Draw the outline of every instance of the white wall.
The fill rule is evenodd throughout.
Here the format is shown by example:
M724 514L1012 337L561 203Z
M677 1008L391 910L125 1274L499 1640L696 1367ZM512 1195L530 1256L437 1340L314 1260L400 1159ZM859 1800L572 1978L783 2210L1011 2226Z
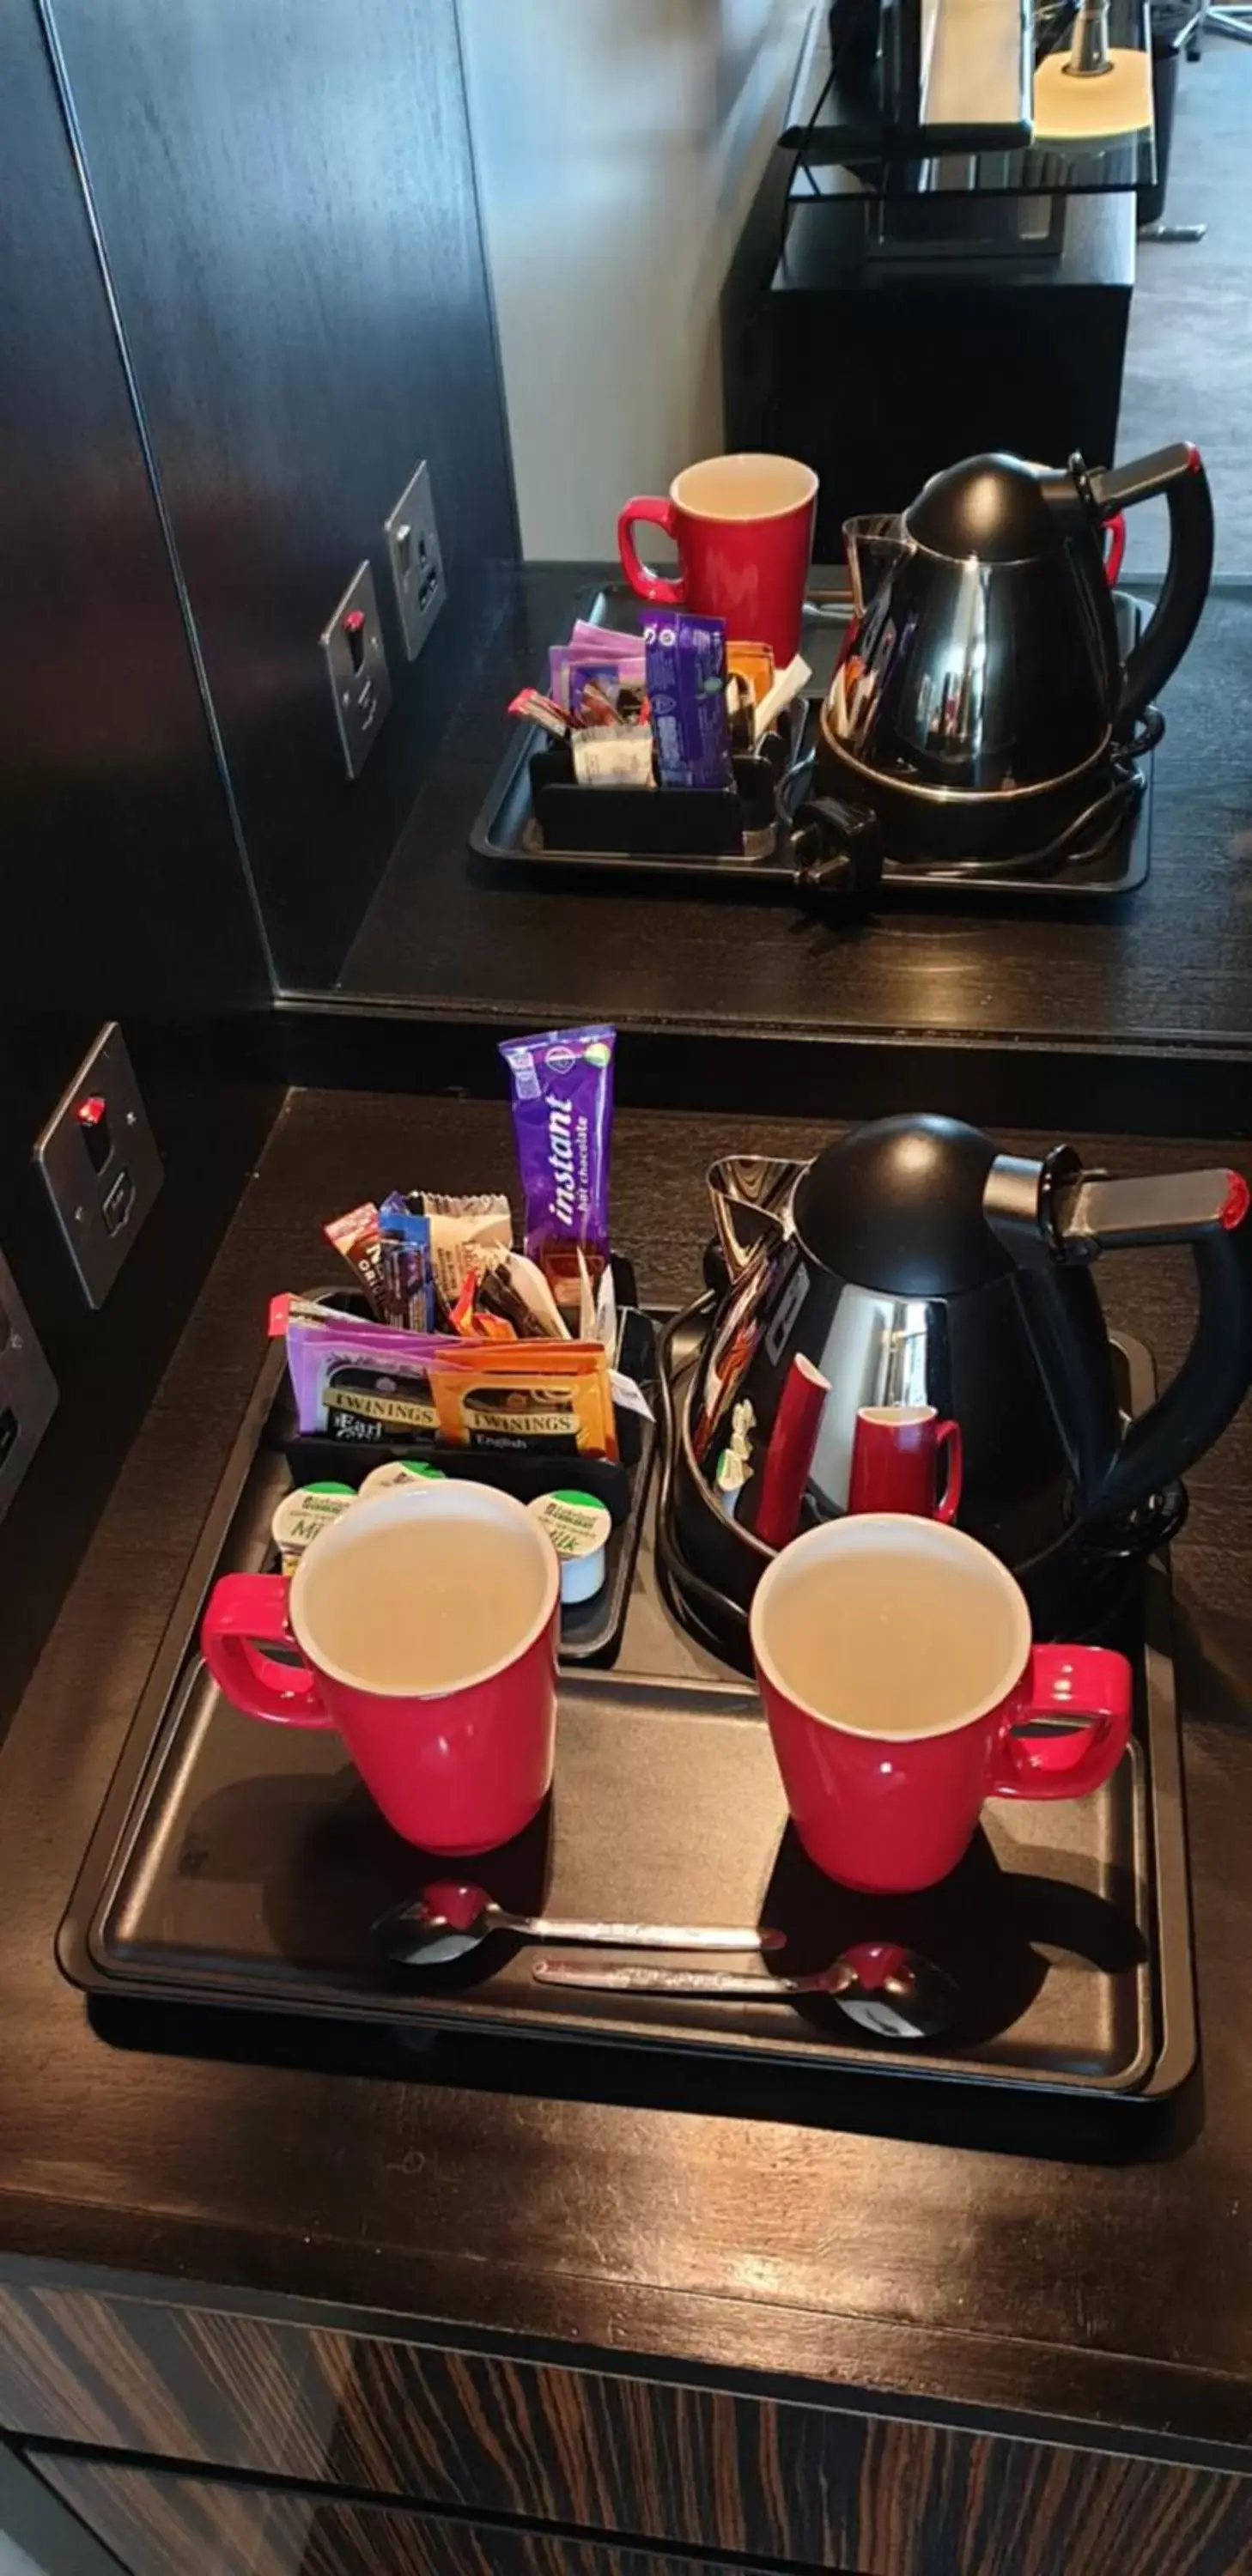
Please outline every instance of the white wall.
M17 2544L0 2533L0 2576L44 2576L44 2574Z
M772 147L806 15L805 0L459 0L485 236L493 281L524 550L529 558L611 555L618 504L633 492L664 491L680 466L723 447L717 302L728 263Z

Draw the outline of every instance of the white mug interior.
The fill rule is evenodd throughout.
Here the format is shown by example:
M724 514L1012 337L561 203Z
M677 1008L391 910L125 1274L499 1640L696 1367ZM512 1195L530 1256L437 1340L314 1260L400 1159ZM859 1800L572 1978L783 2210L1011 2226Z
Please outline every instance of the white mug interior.
M815 500L819 481L812 469L796 460L771 454L750 452L725 455L695 463L678 474L670 486L670 499L677 508L701 519L744 522L781 517Z
M857 1419L876 1426L885 1425L889 1427L914 1427L937 1419L937 1409L929 1405L863 1406L858 1408Z
M794 1585L821 1584L823 1569L835 1561L886 1559L899 1568L902 1596L907 1594L910 1566L926 1560L948 1566L970 1587L971 1602L978 1601L987 1651L979 1688L957 1714L936 1722L889 1730L892 1742L916 1741L954 1732L977 1721L1009 1696L1026 1669L1032 1642L1030 1615L1024 1594L1008 1569L978 1541L949 1524L905 1514L855 1514L823 1524L789 1543L775 1558L756 1589L751 1610L751 1641L758 1672L773 1688L814 1719L838 1732L882 1738L884 1732L841 1712L837 1717L795 1687L775 1649L779 1613Z
M504 1491L451 1477L444 1482L418 1480L355 1505L316 1537L302 1556L291 1580L287 1611L296 1640L309 1662L330 1679L379 1697L440 1698L488 1680L521 1659L547 1627L559 1597L560 1563L549 1539L520 1501ZM473 1633L466 1638L465 1666L454 1681L425 1689L420 1680L404 1684L380 1682L367 1670L351 1668L337 1656L333 1643L337 1602L376 1534L399 1524L411 1529L416 1550L433 1524L454 1528L468 1551L487 1534L517 1550L533 1571L525 1618L504 1653L485 1663L475 1655Z

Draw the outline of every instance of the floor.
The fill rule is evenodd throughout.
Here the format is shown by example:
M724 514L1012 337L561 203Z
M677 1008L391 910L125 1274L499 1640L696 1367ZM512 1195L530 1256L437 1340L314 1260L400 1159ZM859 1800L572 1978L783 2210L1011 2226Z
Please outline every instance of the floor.
M1252 46L1210 34L1199 64L1182 59L1165 217L1168 223L1204 222L1208 232L1198 245L1139 242L1137 283L1132 301L1118 452L1123 460L1186 436L1202 447L1214 494L1219 572L1252 575ZM1128 572L1162 569L1166 540L1164 505L1152 503L1133 514Z

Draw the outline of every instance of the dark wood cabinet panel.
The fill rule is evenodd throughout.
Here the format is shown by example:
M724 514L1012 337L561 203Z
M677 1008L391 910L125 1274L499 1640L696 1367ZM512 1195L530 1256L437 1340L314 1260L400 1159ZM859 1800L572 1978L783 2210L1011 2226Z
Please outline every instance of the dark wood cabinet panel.
M133 2576L172 2576L172 2571L191 2567L203 2576L385 2576L695 2576L693 2561L643 2549L451 2520L407 2510L159 2473L61 2457L40 2464L49 2481ZM733 2563L722 2561L719 2576L740 2576Z
M113 0L106 17L87 0L46 0L59 40L120 312L280 981L330 983L502 602L498 568L516 553L510 468L475 190L454 0L234 0L231 8ZM346 781L317 638L364 556L372 557L395 705L362 778ZM447 586L436 648L409 665L398 628L383 545L382 524L421 458L429 464Z
M62 1404L39 1460L3 1526L4 1616L0 1623L1 1736L279 1102L264 1077L271 990L93 243L35 5L17 0L0 10L0 156L4 193L0 465L0 775L3 779L3 934L0 940L0 1191L4 1249L60 1384ZM166 1186L102 1314L89 1312L31 1159L34 1140L101 1024L122 1020L165 1164Z
M0 2291L0 2413L15 2432L358 2489L584 2528L887 2576L1100 2576L1113 2564L1144 2576L1227 2576L1252 2566L1252 2479L852 2411L334 2332L216 2311L174 2308L71 2291Z

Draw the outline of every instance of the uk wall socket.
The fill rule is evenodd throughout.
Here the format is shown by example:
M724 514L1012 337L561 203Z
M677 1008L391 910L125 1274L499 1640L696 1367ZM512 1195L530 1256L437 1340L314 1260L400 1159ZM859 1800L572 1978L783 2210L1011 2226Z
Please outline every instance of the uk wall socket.
M446 592L428 465L420 462L384 525L398 612L409 661L417 657L445 600Z
M58 1387L5 1260L0 1254L0 1521L9 1507L51 1419L58 1400Z
M320 643L348 778L355 779L363 768L393 701L372 571L368 560L363 560L321 635Z
M120 1026L111 1022L103 1028L36 1142L35 1157L89 1305L96 1310L103 1304L162 1185L163 1166Z

